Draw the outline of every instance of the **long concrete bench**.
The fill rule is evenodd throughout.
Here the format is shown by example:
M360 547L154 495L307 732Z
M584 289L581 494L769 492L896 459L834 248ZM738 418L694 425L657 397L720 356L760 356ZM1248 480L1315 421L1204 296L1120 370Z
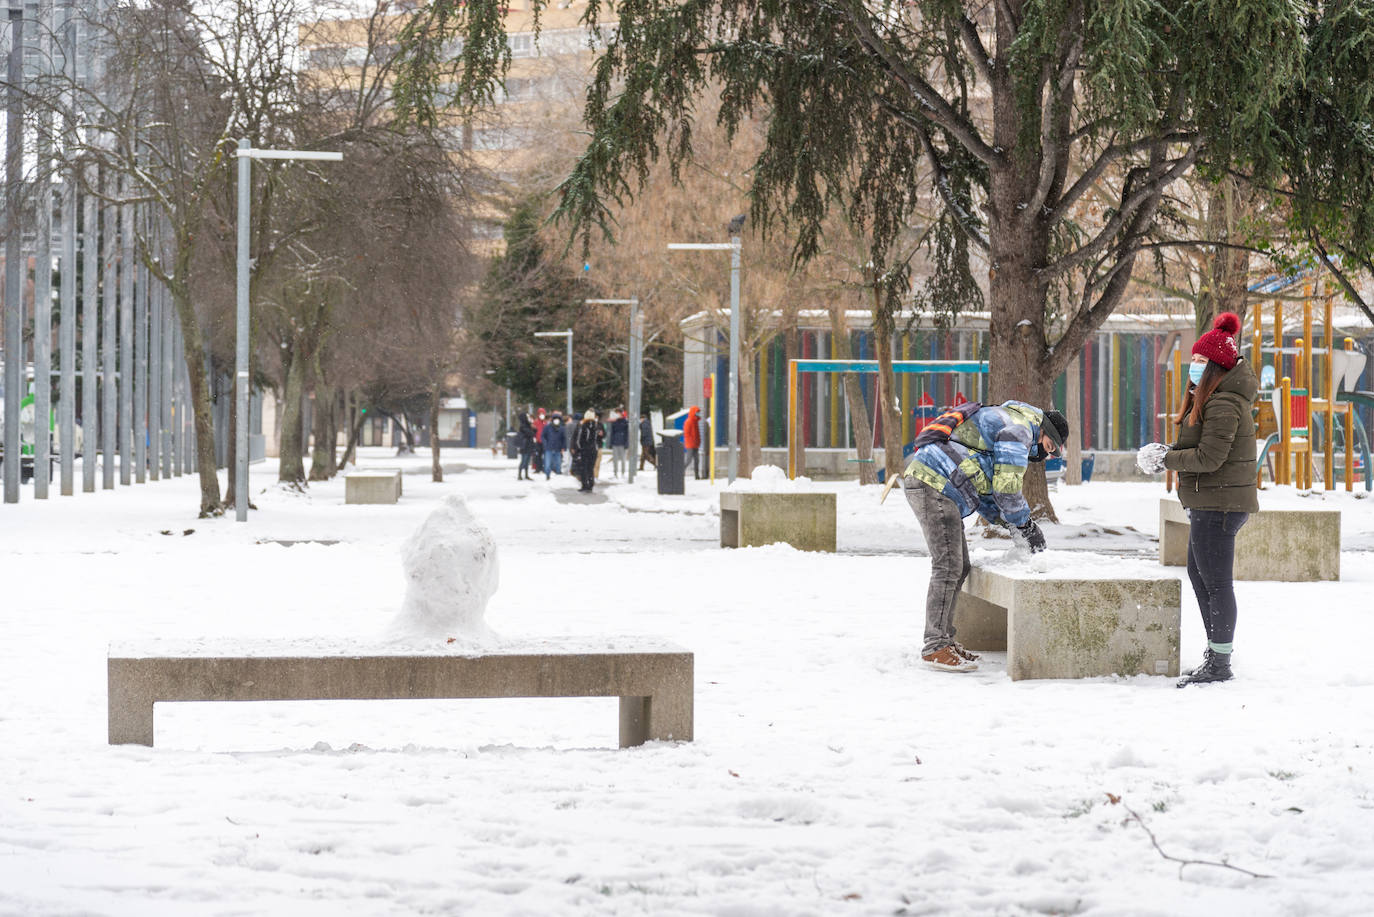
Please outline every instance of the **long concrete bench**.
M1298 582L1340 580L1340 511L1336 509L1308 509L1264 509L1250 517L1237 534L1233 572L1235 580ZM1161 565L1186 566L1190 524L1187 512L1176 498L1162 498L1160 502L1159 555Z
M666 643L583 640L514 644L480 652L407 649L393 644L347 645L338 641L151 641L111 645L108 658L108 743L154 745L154 707L158 702L578 697L619 697L619 745L626 748L652 740L690 741L693 737L694 701L694 654L680 647Z
M1114 576L1106 566L1097 576L1032 572L1015 567L991 567L975 564L957 599L955 614L956 639L970 650L1007 651L1007 670L1011 679L1076 678L1112 675L1178 675L1182 586L1176 577Z
M727 490L720 493L720 546L733 548L785 543L802 550L836 552L836 497L834 493L745 492Z
M345 473L345 504L396 504L402 495L402 472L398 469L371 469Z

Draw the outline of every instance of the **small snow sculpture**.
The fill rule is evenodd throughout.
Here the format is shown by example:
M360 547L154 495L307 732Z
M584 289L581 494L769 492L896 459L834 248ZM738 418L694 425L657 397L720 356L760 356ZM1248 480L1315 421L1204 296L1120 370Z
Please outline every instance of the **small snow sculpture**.
M407 587L404 603L391 629L398 636L481 638L492 635L484 620L487 603L498 587L499 571L496 544L489 530L475 518L460 495L451 494L420 526L401 548Z

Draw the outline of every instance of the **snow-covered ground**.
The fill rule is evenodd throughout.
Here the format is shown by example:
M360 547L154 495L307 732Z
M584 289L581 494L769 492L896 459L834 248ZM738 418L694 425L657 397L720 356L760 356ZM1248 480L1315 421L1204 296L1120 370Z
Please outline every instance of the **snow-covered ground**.
M1011 683L998 653L970 676L933 672L917 664L928 566L917 525L900 495L879 507L878 488L816 483L840 494L839 554L804 554L785 547L721 551L713 487L689 480L686 497L658 497L652 473L580 496L572 479L516 481L513 463L458 449L444 457L467 466L440 485L408 473L399 506L344 506L341 479L299 495L266 486L248 523L195 519L195 482L188 478L0 508L0 915L821 914L1370 915L1374 900L1374 499L1264 491L1260 503L1338 506L1343 512L1342 581L1331 584L1241 583L1235 683L1181 691L1162 676ZM640 635L678 643L696 652L696 741L617 750L615 699L506 700L158 705L156 748L106 745L106 654L109 643L148 637L373 641L391 626L406 592L400 546L446 495L458 492L495 537L502 566L486 624L507 639ZM1062 525L1046 527L1051 550L1035 560L1069 570L1153 559L1161 485L1094 483L1056 493ZM1184 588L1184 664L1197 660L1204 640L1188 584ZM363 465L397 466L388 451L364 450ZM1181 865L1165 857L1228 863L1269 879L1214 865ZM1005 552L1009 542L973 540L975 551ZM273 477L271 465L257 465L254 491Z

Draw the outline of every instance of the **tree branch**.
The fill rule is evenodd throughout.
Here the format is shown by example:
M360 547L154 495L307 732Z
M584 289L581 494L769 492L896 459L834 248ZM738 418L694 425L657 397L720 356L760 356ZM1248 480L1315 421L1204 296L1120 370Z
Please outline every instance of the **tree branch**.
M1123 802L1121 797L1107 792L1107 797L1111 805L1121 805L1128 813L1127 823L1134 821L1145 831L1155 849L1163 859L1179 864L1180 879L1183 868L1189 865L1197 865L1228 869L1238 872L1253 878L1263 879L1274 878L1273 875L1257 873L1222 861L1214 861L1176 857L1165 852L1159 843L1157 837L1137 812Z
M911 71L876 34L861 11L857 13L851 9L843 13L858 33L860 44L869 50L879 61L922 105L921 115L949 131L970 154L992 168L1005 168L1006 158L986 143L972 124L953 109L949 102L920 75Z

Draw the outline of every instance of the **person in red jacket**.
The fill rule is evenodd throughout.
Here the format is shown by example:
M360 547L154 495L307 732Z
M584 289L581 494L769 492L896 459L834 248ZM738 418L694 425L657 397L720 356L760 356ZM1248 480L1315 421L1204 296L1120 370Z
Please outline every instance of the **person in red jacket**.
M698 458L701 442L701 436L699 415L700 411L699 406L690 407L683 428L683 444L686 455L690 460L693 469L694 479L700 479L699 464Z

